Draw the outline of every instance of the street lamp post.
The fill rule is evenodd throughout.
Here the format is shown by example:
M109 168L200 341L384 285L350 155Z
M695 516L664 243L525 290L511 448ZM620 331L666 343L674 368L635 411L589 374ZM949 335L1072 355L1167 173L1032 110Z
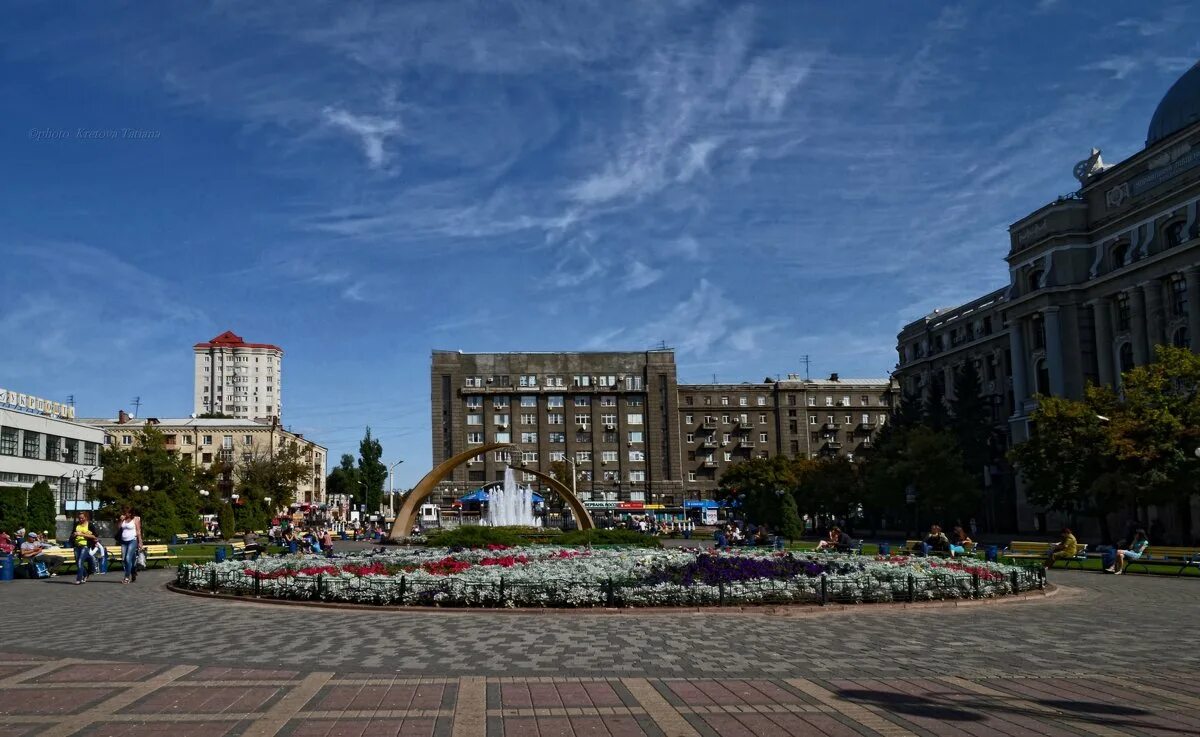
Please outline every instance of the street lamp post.
M394 508L394 469L405 461L401 460L398 460L389 467L389 477L388 504L389 516L394 519L395 515Z

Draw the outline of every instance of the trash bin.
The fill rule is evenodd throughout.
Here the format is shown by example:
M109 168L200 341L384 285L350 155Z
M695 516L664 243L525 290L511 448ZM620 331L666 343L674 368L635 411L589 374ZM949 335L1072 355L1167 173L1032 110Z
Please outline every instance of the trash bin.
M226 549L224 546L220 546L215 549L214 558L216 562L225 562L227 555Z
M997 562L998 558L998 547L994 545L989 545L991 546L987 546L985 553L985 558L987 562Z
M880 556L890 557L891 553L890 543L879 543L878 550Z
M11 581L14 577L14 566L13 555L7 555L0 556L0 581Z
M292 554L296 554L298 551L298 542L294 540L289 542L289 552Z

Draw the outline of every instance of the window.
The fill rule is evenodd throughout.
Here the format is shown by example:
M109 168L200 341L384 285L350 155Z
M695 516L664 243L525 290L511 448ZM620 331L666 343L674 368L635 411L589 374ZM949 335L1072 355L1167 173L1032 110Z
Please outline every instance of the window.
M508 408L510 404L510 397L503 395L493 397L493 408L499 410Z
M16 428L8 427L0 428L0 455L14 456L17 455L18 441L18 432Z
M1185 240L1184 231L1184 221L1177 221L1168 224L1164 230L1166 244L1168 248L1176 247L1182 244Z
M731 440L731 433L723 433L722 440L723 443L728 444Z
M1119 242L1113 247L1112 256L1113 269L1120 268L1126 264L1129 246L1128 242Z
M1027 292L1033 292L1040 288L1041 288L1044 277L1044 271L1039 269L1029 272L1027 283Z
M192 444L193 440L193 436L189 435L184 435L184 443L189 445Z
M468 414L466 417L466 424L470 426L471 425L477 426L483 424L483 414Z
M1134 361L1132 343L1126 342L1121 345L1119 352L1119 367L1122 374L1134 369Z
M547 396L547 408L562 408L564 405L564 398L560 395Z
M232 435L224 435L222 441L221 447L225 450L229 450L233 448L233 439Z
M1171 312L1174 317L1182 317L1186 316L1188 304L1186 281L1182 275L1176 274L1171 279L1170 285L1171 293Z
M499 426L506 426L510 424L510 415L505 413L506 414L493 414L493 421L494 425Z
M685 442L690 443L694 443L695 439L694 433L688 433L686 434L686 438Z
M500 431L494 433L494 442L499 443L507 443L511 442L511 433L507 431Z
M690 425L694 424L694 415L688 413L685 417L685 424Z
M575 413L575 423L579 426L586 427L590 425L590 415L583 413Z
M528 395L522 395L520 398L520 406L523 408L537 408L537 400L536 396Z
M534 463L538 462L538 451L522 451L521 456L522 462L527 463Z
M551 413L547 415L547 421L549 425L564 425L564 415L561 413Z
M537 480L537 478L534 474L530 473L526 473L522 472L522 480L527 483Z
M758 419L758 423L761 424L767 424L767 415L765 414L759 414Z
M1117 317L1117 329L1124 331L1130 329L1130 323L1131 319L1129 299L1127 293L1120 293L1116 299Z
M640 413L627 413L627 423L631 425L639 425L643 424L643 415Z
M526 425L537 425L537 416L534 414L527 413L521 415L521 424Z
M548 441L551 443L565 443L565 433L559 432L549 432L548 435Z
M819 416L815 415L809 415L809 423L810 425L814 425L818 424L817 420Z
M211 463L213 458L212 453L202 453L201 460L202 458L202 463Z
M482 396L470 396L466 398L466 406L468 410L482 410L483 398Z
M1046 349L1046 336L1044 320L1040 314L1033 316L1031 324L1033 332L1034 349Z
M1190 335L1187 327L1179 327L1174 333L1172 337L1172 343L1175 347L1180 348L1190 349L1191 347Z
M813 407L817 405L816 396L807 396L807 406ZM795 404L795 402L790 402L790 404Z
M1049 395L1050 391L1050 378L1047 363L1045 359L1039 359L1035 365L1036 385L1036 393L1044 395Z
M617 377L614 375L605 375L597 377L597 385L601 387L617 387Z
M731 416L727 414L723 415L722 416L722 424L728 425L731 424Z
M587 375L575 375L573 378L573 385L576 387L587 387L591 386L591 377Z
M202 435L202 445L212 445L213 441L212 439L212 435ZM123 439L123 444L128 445L129 443L124 440L130 436L124 436Z
M830 407L834 406L834 400L832 396L825 396L825 406Z
M468 432L466 436L466 442L469 444L482 444L484 441L484 432L473 431L475 432Z
M643 389L643 379L639 376L631 376L625 378L625 389L628 391L639 391Z
M705 395L704 400L704 405L708 406L711 405L711 397Z
M720 404L723 406L728 406L729 404L729 397L727 396L721 396L720 399Z
M574 397L574 405L577 407L589 407L591 404L591 397L587 395L578 395Z
M766 406L767 402L767 398L764 396L756 396L756 406Z
M730 452L724 452L723 457L724 455L724 461L729 462L733 461L732 460L732 453Z
M505 463L509 463L511 460L511 451L504 450L494 451L494 460L498 462Z
M577 463L583 463L591 461L591 451L581 450L577 450L575 454L575 459Z
M564 387L564 379L560 376L547 376L545 379L544 386L549 387Z
M608 426L615 426L617 422L617 415L612 413L606 414L601 414L601 424Z
M600 399L600 405L603 407L615 407L617 404L615 395L602 395Z
M618 443L618 434L614 431L607 431L602 434L602 439L604 443Z
M884 425L887 421L887 414L878 414L878 423L880 426Z
M97 465L98 447L97 443L86 442L84 448L84 454L83 463L86 465Z
M694 396L690 395L684 397L685 403L686 405L690 406L694 405Z
M748 398L743 396L738 398L739 400L739 406L748 406Z
M244 435L243 440L243 444L248 445L253 445L253 435Z
M537 387L537 379L536 375L520 375L518 383L519 387Z
M643 433L640 431L630 431L628 435L630 443L643 443Z
M465 379L465 386L467 387L478 388L483 386L483 381L481 376L466 376Z
M688 481L691 482L695 482L696 480L696 472L692 471L688 471Z
M626 401L626 405L629 407L638 407L643 406L643 397L639 396L629 396Z
M767 433L760 433L759 436L759 441L762 443L766 443L768 439L768 437Z
M618 452L614 450L606 450L602 452L602 462L618 462Z
M867 395L860 395L860 404L863 406L869 406L870 402L870 397Z
M565 461L566 456L564 451L550 451L549 457L551 462L561 462Z
M584 429L576 432L575 438L575 442L579 444L590 444L592 441L592 433Z
M845 395L847 396L843 396L841 402L839 406L850 406L851 402L851 399L849 395Z
M852 417L849 415L845 415L844 418L844 424L848 425L852 424Z
M865 413L861 415L861 423L864 425L870 425L870 415Z
M645 482L645 470L631 470L628 475L630 482Z
M522 443L538 443L538 432L522 432L520 436Z

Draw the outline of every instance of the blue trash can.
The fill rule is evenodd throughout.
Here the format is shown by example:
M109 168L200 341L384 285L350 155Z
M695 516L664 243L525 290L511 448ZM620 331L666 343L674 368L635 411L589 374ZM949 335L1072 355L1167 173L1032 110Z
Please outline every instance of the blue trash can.
M0 581L11 581L14 577L14 563L12 555L0 556Z
M296 554L298 551L298 542L293 540L289 542L289 552L292 554Z
M891 548L889 543L883 542L885 543L880 543L878 547L879 555L887 557L891 556Z
M226 549L224 546L220 546L215 549L214 558L216 562L225 562L227 555Z
M991 546L987 546L985 553L985 558L987 562L997 562L998 558L998 547L994 545L989 545Z

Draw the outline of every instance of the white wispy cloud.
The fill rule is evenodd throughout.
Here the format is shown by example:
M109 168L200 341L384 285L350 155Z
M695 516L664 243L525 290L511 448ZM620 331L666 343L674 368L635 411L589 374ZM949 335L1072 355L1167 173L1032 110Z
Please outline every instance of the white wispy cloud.
M1130 56L1121 55L1105 59L1085 65L1081 69L1103 71L1110 73L1113 79L1123 80L1139 68L1140 61Z
M325 119L330 125L349 133L357 139L370 166L377 169L383 167L387 162L389 157L385 147L387 139L398 134L402 129L399 121L364 115L356 115L338 108L327 107L322 110Z
M640 260L632 260L621 284L622 291L634 291L643 289L659 281L663 276L664 271L649 266Z

